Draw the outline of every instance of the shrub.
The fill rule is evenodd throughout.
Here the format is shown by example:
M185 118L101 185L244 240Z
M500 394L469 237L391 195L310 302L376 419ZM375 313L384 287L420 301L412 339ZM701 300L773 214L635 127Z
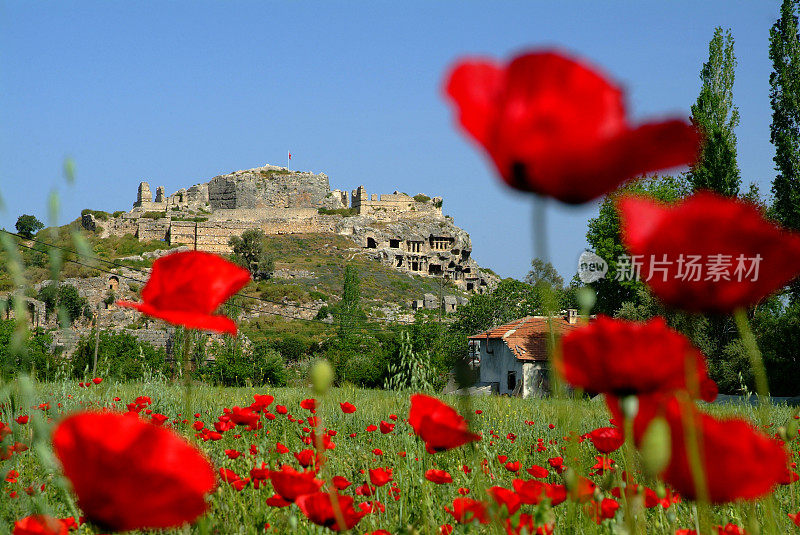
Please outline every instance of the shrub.
M141 380L147 372L154 372L169 373L165 350L156 348L150 344L138 340L130 333L110 331L101 331L99 336L98 355L98 373L102 373L104 377L114 378L122 380ZM91 374L94 364L95 330L80 339L77 349L71 358L72 375L76 378L84 378Z
M160 211L145 211L141 216L141 218L154 219L158 219L165 218L166 216L166 212Z
M430 201L430 197L421 193L419 194L418 194L413 197L416 202L426 202Z

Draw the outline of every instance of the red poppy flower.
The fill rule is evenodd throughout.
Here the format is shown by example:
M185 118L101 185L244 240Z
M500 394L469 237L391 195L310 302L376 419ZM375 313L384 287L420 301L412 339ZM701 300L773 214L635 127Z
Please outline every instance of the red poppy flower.
M658 170L692 163L698 154L699 138L693 127L684 119L650 123L633 128L628 124L622 90L596 70L581 62L553 50L523 54L504 67L485 59L470 59L458 63L447 78L444 90L458 109L459 121L466 132L486 150L504 181L511 187L553 197L567 203L583 203L610 191L631 178Z
M116 305L135 308L143 313L177 325L182 325L188 328L236 334L237 330L236 324L229 317L212 314L226 300L248 283L250 276L248 271L218 256L198 251L186 251L163 256L155 261L149 278L141 293L143 303L137 303L118 301Z
M69 416L55 428L52 439L54 450L87 518L98 525L114 530L152 529L178 526L192 521L208 509L205 496L216 486L213 467L201 452L170 430L143 422L137 418L114 413L95 413L87 412Z
M549 471L543 467L536 465L534 465L525 470L532 476L538 478L545 478L549 476Z
M491 496L500 507L506 506L508 516L510 516L515 514L519 509L521 505L520 497L515 492L500 486L494 486L487 489L487 493Z
M290 506L293 502L286 500L278 494L276 494L266 500L266 504L272 507L276 507L281 508Z
M790 519L796 526L800 527L800 511L797 512L799 513L788 513L788 515Z
M730 312L738 308L751 306L782 287L800 274L800 234L787 231L766 220L752 204L702 191L679 203L669 206L634 196L623 197L618 204L621 220L623 239L632 256L640 261L639 272L653 292L668 305L695 312Z
M546 497L546 494L548 485L535 479L526 481L519 479L513 479L513 488L520 498L522 504L537 504Z
M458 523L469 523L476 521L482 524L489 524L489 518L487 513L486 504L480 501L465 497L461 497L453 499L452 508L444 507L445 511L449 513Z
M378 468L374 469L370 469L369 474L370 482L375 486L379 487L383 486L392 480L392 469L388 468Z
M674 397L655 395L639 397L639 409L633 423L634 438L638 443L654 417L664 417L670 427L671 453L669 462L660 477L683 496L694 498L698 496L688 458L685 428L690 425L694 428L702 448L700 452L709 500L714 503L722 503L742 499L748 500L757 498L771 491L781 480L787 465L787 455L780 442L765 435L742 419L716 419L697 410L693 403L682 404ZM617 398L607 396L607 404L615 417L623 418Z
M451 474L444 470L430 469L425 472L425 478L430 481L434 483L439 484L452 483L453 480Z
M380 430L382 434L387 434L394 430L396 424L393 424L385 421L381 421L380 424Z
M335 476L331 479L333 484L337 490L343 490L353 484L346 478L342 476Z
M300 496L295 502L306 517L314 523L328 528L335 531L345 531L351 529L365 516L365 512L357 511L353 508L354 499L349 496L332 495L325 492L317 492ZM334 499L338 502L338 512L334 508Z
M68 529L64 522L58 519L47 516L41 516L37 515L26 517L14 523L13 535L68 535Z
M322 485L324 481L316 480L314 472L299 472L287 465L283 465L280 471L271 471L270 476L275 492L288 501L293 502L301 495L317 492Z
M549 524L537 525L537 520L536 515L531 515L522 513L516 521L516 526L511 518L505 520L505 530L508 535L552 535L554 531L554 524Z
M590 432L590 437L593 444L600 453L607 454L614 452L621 447L624 442L624 437L617 427L601 427Z
M340 403L340 407L343 413L348 414L354 413L356 411L356 407L352 404L349 402L343 402L345 403Z
M27 424L29 420L29 416L25 415L15 418L15 420L18 424L23 425Z
M472 441L480 440L480 436L470 432L466 422L462 416L450 406L433 397L422 394L411 395L411 406L408 418L408 422L414 431L426 444L426 448L431 452L437 452L449 450Z
M685 388L687 362L697 370L697 382L706 377L704 358L685 336L669 328L663 318L656 317L644 323L615 319L599 315L597 320L566 335L562 340L562 356L554 362L558 370L570 384L591 392L604 392L623 395Z

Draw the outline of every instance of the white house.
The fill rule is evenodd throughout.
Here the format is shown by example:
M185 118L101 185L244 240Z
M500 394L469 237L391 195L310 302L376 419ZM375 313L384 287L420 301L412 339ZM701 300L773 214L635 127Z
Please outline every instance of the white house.
M479 368L479 379L476 386L491 386L494 394L521 395L525 398L547 396L550 390L549 376L550 370L547 353L547 340L551 332L557 337L580 327L585 321L580 320L576 310L571 309L559 316L529 316L469 337L471 359L473 367Z

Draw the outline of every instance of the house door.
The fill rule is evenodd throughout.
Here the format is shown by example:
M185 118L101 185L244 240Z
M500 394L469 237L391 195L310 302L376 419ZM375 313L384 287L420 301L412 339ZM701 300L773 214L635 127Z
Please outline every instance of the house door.
M513 392L513 391L516 386L517 379L516 376L516 372L514 371L509 371L507 377L507 388L508 390Z

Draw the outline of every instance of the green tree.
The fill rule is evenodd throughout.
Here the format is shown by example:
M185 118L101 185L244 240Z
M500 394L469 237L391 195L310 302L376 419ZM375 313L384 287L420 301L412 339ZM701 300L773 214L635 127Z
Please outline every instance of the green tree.
M264 280L270 277L274 269L274 260L266 251L265 243L266 237L263 231L256 229L252 229L244 232L241 237L233 236L228 240L233 252L232 256L234 261L249 271L255 280Z
M74 322L83 312L87 304L87 300L83 297L81 297L76 287L69 284L61 284L56 287L56 283L50 282L39 289L37 298L45 303L45 312L46 316L60 308L64 310L69 321Z
M624 302L630 301L637 305L640 297L639 290L644 284L637 280L617 280L618 259L629 253L622 243L620 222L616 207L617 200L621 195L631 193L647 196L659 201L671 203L679 200L690 194L692 188L683 174L677 177L669 176L655 176L641 179L626 186L607 196L601 204L598 216L589 220L586 240L594 252L608 263L608 272L604 278L589 284L597 293L597 301L593 312L614 315Z
M44 228L44 224L32 215L22 214L18 219L15 226L17 233L28 239L32 239L35 232Z
M549 262L535 257L531 262L531 269L525 277L524 282L533 286L547 285L552 288L558 289L563 288L564 284L563 279L553 265Z
M691 120L705 138L700 156L688 175L694 190L709 189L727 196L737 196L740 188L740 172L737 164L736 137L734 130L739 122L738 108L733 105L733 89L736 61L733 50L734 40L729 29L723 33L722 27L717 27L709 44L709 59L703 66L701 72L702 87L696 103L691 107L692 115Z
M772 189L774 196L773 210L776 218L783 226L800 231L800 40L798 36L797 0L783 0L780 11L780 16L770 30L769 47L769 55L774 68L770 76L770 101L772 109L772 121L770 129L770 139L775 147L774 163L777 174L773 180ZM800 302L800 283L794 283L792 287L792 299Z
M337 325L338 337L344 343L352 340L357 336L357 332L363 327L367 317L361 308L360 301L360 281L358 271L354 266L346 265L344 272L344 277L342 295L341 301L333 307L333 315Z

